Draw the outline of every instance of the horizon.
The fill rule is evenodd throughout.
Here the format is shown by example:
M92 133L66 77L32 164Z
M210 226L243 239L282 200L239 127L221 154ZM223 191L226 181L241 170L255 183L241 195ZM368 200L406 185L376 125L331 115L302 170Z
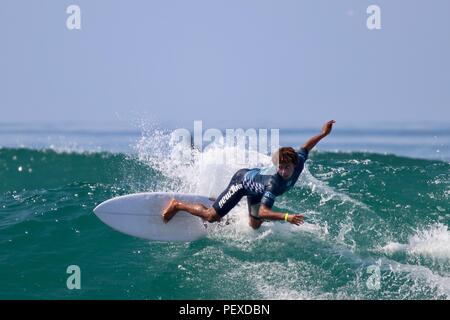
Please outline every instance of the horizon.
M309 122L299 122L298 125L273 126L265 125L253 126L249 125L245 126L224 126L226 125L219 126L205 125L203 120L194 120L189 123L186 121L182 121L187 126L177 126L172 122L154 121L156 120L141 118L105 121L89 119L81 121L75 120L53 121L26 121L22 120L12 121L8 121L0 120L0 131L4 126L43 127L47 126L58 128L70 126L80 129L90 129L108 127L112 130L116 129L135 128L142 126L156 127L169 130L183 128L189 129L189 124L193 128L194 122L201 121L204 128L217 128L221 130L230 129L250 129L269 128L287 130L304 130L315 129L320 130L325 121L321 125L319 121L315 123ZM381 121L355 121L351 122L343 120L337 120L334 129L338 128L345 129L369 129L390 130L394 129L399 130L406 129L404 130L421 129L428 130L435 125L437 130L450 129L450 121L446 121L442 120L425 120L403 121L399 120Z

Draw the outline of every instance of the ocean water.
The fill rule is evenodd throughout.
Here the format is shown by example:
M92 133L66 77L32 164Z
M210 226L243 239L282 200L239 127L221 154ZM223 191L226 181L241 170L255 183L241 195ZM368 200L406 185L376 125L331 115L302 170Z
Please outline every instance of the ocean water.
M265 223L257 232L248 227L245 203L231 211L228 220L212 230L207 237L190 243L153 242L135 238L116 232L98 220L91 210L99 203L115 196L144 191L173 191L212 195L220 193L235 170L244 166L232 157L243 150L218 144L206 150L193 152L191 162L179 161L173 156L176 148L171 143L169 131L155 128L124 130L101 129L95 130L71 126L58 127L5 124L0 127L0 299L7 299L365 299L450 299L450 126L425 126L409 128L337 129L316 147L295 187L276 201L274 209L305 214L307 223L299 227L277 222ZM280 130L281 145L301 145L315 130ZM81 290L68 290L66 283L68 278L67 267L75 264L81 269ZM259 154L258 161L246 166L268 164L269 156ZM225 156L228 161L218 163Z

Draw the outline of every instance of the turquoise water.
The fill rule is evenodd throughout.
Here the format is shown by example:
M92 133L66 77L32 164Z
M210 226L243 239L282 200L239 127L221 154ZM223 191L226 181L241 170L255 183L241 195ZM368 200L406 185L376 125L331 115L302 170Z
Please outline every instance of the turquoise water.
M296 186L276 201L276 209L306 214L305 226L298 227L281 223L266 223L256 232L247 226L245 206L238 206L230 215L228 222L216 228L206 238L190 243L166 243L141 240L114 231L97 219L91 210L99 203L114 196L143 191L177 191L214 195L221 191L239 164L232 162L217 166L214 161L219 155L230 151L220 147L197 155L190 164L181 164L170 158L170 148L160 134L151 133L135 139L133 134L110 136L89 135L85 140L123 141L114 148L101 147L102 151L86 148L60 148L46 145L20 147L21 143L14 145L10 137L4 132L0 159L0 298L53 299L278 299L449 299L450 295L450 165L445 154L436 158L437 145L417 143L416 156L400 150L400 156L387 151L391 147L387 143L384 151L374 152L350 151L359 147L348 144L346 152L336 151L339 141L313 152ZM81 290L68 290L66 268L77 264L81 270ZM378 271L378 286L373 287L373 268Z

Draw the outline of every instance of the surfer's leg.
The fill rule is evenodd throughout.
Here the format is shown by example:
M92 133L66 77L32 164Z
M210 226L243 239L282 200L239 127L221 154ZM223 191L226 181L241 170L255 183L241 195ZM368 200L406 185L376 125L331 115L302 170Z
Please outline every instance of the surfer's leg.
M166 223L179 211L176 207L177 203L178 202L174 199L172 199L163 211L162 213L162 217L165 224Z
M213 204L212 207L217 215L221 218L230 212L238 203L246 193L242 182L244 174L249 170L247 169L241 169L236 172L233 176L229 184L225 190L219 195Z
M249 216L249 224L252 228L256 230L257 229L259 229L263 222L263 220L259 218L257 219L252 216Z
M214 208L208 208L200 203L190 204L192 203L184 203L175 199L172 199L166 208L163 212L162 216L165 223L172 219L178 211L185 211L191 214L202 218L208 221L208 222L212 222L219 221L221 217L217 214Z
M202 204L194 204L184 203L173 199L163 212L162 216L165 223L167 223L179 210L185 211L202 218L209 222L213 222L220 221L222 217L226 215L241 199L246 194L242 184L242 180L243 176L249 169L241 169L234 174L228 186L216 199L211 208L207 208Z
M209 208L200 203L192 204L188 203L178 202L176 206L178 210L180 210L188 212L192 214L193 215L197 216L206 220L209 222L215 222L220 220L221 218L216 212L214 208L212 207Z
M247 196L247 200L249 216L249 224L253 229L257 229L262 225L263 221L258 215L259 210L260 206L260 201L259 199L255 199L250 196Z

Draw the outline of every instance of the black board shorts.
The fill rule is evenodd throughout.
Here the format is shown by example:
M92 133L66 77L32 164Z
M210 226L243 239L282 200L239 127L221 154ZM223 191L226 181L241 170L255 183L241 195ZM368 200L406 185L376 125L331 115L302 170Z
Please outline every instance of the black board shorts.
M235 173L231 179L229 184L225 190L219 195L213 204L213 207L217 213L220 217L224 217L230 210L236 206L243 196L247 196L249 212L254 218L260 220L257 215L257 210L254 208L258 208L262 197L257 197L249 195L243 185L244 175L251 169L240 169Z

